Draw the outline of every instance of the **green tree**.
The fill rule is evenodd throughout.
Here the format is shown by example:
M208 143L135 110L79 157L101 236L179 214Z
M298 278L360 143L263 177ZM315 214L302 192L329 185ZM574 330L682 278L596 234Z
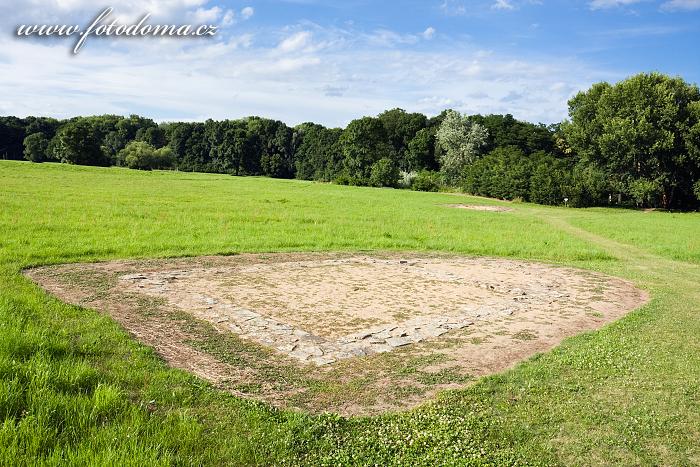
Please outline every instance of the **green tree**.
M406 169L408 171L435 170L438 168L435 152L436 137L437 127L428 127L420 130L416 134L410 141L406 153L405 151Z
M334 179L342 169L342 153L338 143L342 133L341 129L329 129L315 123L305 123L295 127L295 155L296 177L300 179L330 181Z
M653 204L669 208L678 199L682 204L692 198L692 185L700 170L700 152L697 147L697 137L700 133L700 91L697 86L689 84L679 78L673 78L657 73L635 75L615 85L600 83L574 97L569 103L570 122L566 122L562 127L573 150L586 160L598 165L611 175L613 181L629 195L634 191L639 199L640 190L643 185L647 194L659 193ZM647 191L652 185L658 186L658 190Z
M49 141L43 133L32 133L24 139L24 158L33 162L43 162L47 160L47 150Z
M570 176L571 170L566 161L555 158L551 154L540 153L535 161L534 159L532 173L530 180L530 189L529 200L536 203L551 205L559 205L564 203L564 198L569 197Z
M171 148L167 147L156 149L148 143L141 141L131 141L117 156L123 161L124 165L130 168L144 170L163 169L172 167L173 163L173 152Z
M485 127L488 131L488 140L483 152L490 152L496 148L512 146L517 148L527 155L539 151L552 152L555 147L554 133L557 127L550 128L542 124L535 124L518 120L509 114L504 115L472 115L468 119Z
M448 110L436 134L437 143L445 150L440 159L441 170L448 184L456 185L462 179L465 169L481 155L482 148L487 144L488 132L485 127L477 123L473 123L470 118L452 110Z
M22 160L24 152L23 142L26 135L23 121L18 117L0 117L0 159L5 159Z
M441 175L438 172L423 170L416 174L411 183L411 189L418 191L434 192L438 192L442 185Z
M399 179L399 170L396 164L392 159L386 158L382 158L372 165L370 174L369 183L371 186L378 187L396 187Z
M94 120L87 118L77 118L67 123L57 132L53 146L53 150L57 158L63 162L72 164L85 165L109 165L109 161L106 160L101 149L101 136Z
M344 165L350 184L369 185L372 166L381 159L394 159L394 150L388 139L385 128L381 121L375 118L365 117L354 121L347 126L340 138L339 142L344 159Z
M377 118L381 121L385 128L387 137L394 148L395 157L400 169L405 170L409 170L405 156L407 150L410 142L415 137L418 132L426 127L428 120L426 116L420 113L409 113L399 107L379 114Z

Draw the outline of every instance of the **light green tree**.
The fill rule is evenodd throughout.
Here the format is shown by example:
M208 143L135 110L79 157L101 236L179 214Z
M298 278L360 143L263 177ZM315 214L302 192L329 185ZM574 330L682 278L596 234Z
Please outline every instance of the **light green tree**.
M156 149L148 143L141 141L132 141L122 150L118 154L118 158L128 167L134 169L148 170L170 168L173 164L173 158L172 151L168 146L158 149Z
M447 183L453 185L458 185L467 167L479 157L488 140L488 132L486 128L478 123L474 123L465 115L453 110L448 110L436 134L436 140L443 150L440 159L440 169Z

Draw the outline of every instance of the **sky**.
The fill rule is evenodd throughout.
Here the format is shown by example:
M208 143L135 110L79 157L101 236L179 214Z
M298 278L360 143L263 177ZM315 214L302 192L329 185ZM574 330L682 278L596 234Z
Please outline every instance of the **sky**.
M217 35L207 38L157 38L90 37L77 55L71 53L76 38L18 38L16 32L18 25L65 24L86 27L103 7L91 0L0 0L0 115L65 117L102 114L138 114L160 121L190 121L232 119L253 115L279 119L292 126L309 120L329 126L345 126L350 120L397 107L434 116L448 107L469 114L507 113L531 122L556 123L567 117L567 100L598 81L616 82L634 73L656 71L680 76L692 83L700 83L700 0L422 0L381 1L261 0L114 0L110 5L121 24L132 24L146 13L151 13L149 24L210 24L218 26Z

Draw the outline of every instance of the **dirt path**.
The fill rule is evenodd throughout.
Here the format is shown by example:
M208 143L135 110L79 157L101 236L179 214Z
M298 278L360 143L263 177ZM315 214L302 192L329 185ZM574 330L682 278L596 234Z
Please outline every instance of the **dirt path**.
M622 262L628 270L633 271L647 277L660 285L676 284L675 289L688 294L700 299L700 265L678 260L669 259L629 244L622 243L575 226L568 221L565 215L553 215L539 211L534 211L536 215L556 228L586 241L601 247Z

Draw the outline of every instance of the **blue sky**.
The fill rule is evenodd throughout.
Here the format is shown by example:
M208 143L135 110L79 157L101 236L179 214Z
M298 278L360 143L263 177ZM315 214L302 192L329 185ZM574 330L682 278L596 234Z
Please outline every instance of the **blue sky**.
M393 2L290 0L285 1L127 0L110 4L125 24L146 12L154 13L150 23L209 23L221 26L216 38L205 40L91 39L77 56L71 56L72 40L27 40L12 37L17 24L86 24L99 10L91 0L28 0L19 5L12 0L0 0L0 65L3 71L0 75L0 114L70 116L81 114L138 113L159 120L192 120L236 118L254 114L281 119L290 124L312 121L340 127L352 119L397 107L433 115L448 107L470 113L508 113L531 121L554 122L566 117L566 101L577 92L600 80L615 81L641 71L661 71L699 83L700 0L592 0L584 1L508 0L462 1L458 0L398 1Z

